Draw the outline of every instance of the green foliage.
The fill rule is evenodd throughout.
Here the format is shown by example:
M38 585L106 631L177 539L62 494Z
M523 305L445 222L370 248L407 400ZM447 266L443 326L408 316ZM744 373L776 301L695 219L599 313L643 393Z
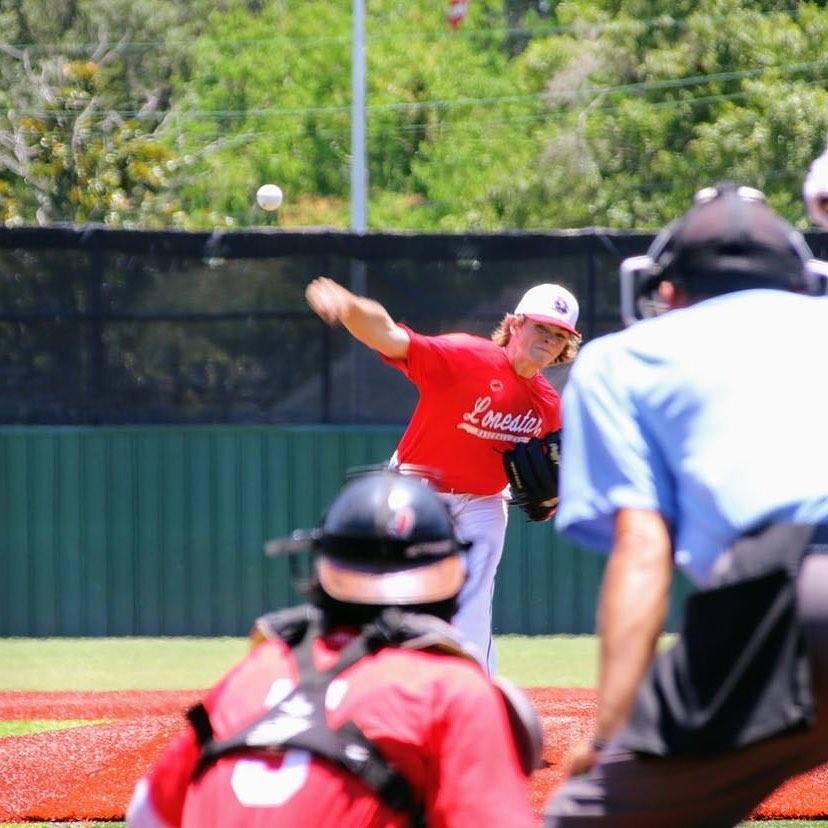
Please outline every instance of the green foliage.
M742 0L472 0L467 18L456 32L446 25L447 0L368 0L366 27L369 224L374 228L451 231L570 227L656 228L685 209L696 188L724 178L765 188L774 206L801 226L807 226L799 189L809 162L823 150L828 124L825 71L828 16L824 2ZM265 224L349 226L352 0L178 0L30 0L0 0L0 32L8 45L0 57L0 207L1 222L102 221L115 225L205 227ZM287 198L277 217L268 217L255 206L253 193L266 180L281 184Z
M169 182L178 160L136 120L96 123L96 88L101 82L99 64L85 61L63 63L60 78L54 78L48 88L44 87L40 101L31 105L40 107L0 116L0 130L17 135L14 162L19 177L0 189L0 209L8 223L17 223L35 210L39 222L100 222L116 225L164 226L184 223L180 203L171 196Z
M152 0L100 2L7 2L0 2L0 19L6 26L3 32L8 41L0 58L0 72L7 106L0 116L0 217L6 224L68 222L150 227L187 226L191 223L177 195L177 182L189 162L155 136L162 120L156 110L170 94L168 78L186 60L181 50L149 52L131 39L130 30L151 39L198 28L188 22L181 4L160 4ZM187 14L206 5L198 1Z
M568 212L561 217L565 223L590 223L615 227L657 227L685 209L696 188L720 179L738 180L765 189L774 207L805 227L800 184L809 163L822 150L828 125L824 76L825 11L803 2L795 14L777 4L708 1L685 5L683 20L672 3L672 16L653 17L660 9L650 4L650 20L637 16L641 10L636 3L621 4L615 17L595 38L594 63L578 78L583 98L555 106L561 124L551 130L549 152L574 184L572 202L588 205L588 217ZM586 44L558 74L571 73L590 51ZM547 170L540 168L538 175L548 181Z

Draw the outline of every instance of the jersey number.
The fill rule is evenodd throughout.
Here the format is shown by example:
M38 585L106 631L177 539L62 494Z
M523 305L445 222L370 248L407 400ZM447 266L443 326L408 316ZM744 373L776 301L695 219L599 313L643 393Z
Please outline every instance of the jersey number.
M309 752L301 750L289 750L284 754L281 766L275 769L268 766L265 761L258 759L241 759L235 764L231 779L231 786L238 800L242 805L250 807L272 807L282 805L298 792L307 780L312 757Z
M285 803L300 790L307 780L312 757L309 752L300 750L285 751L280 768L271 768L264 760L252 758L238 760L234 767L231 778L231 786L240 804L249 807L275 807ZM290 679L280 678L272 684L265 699L265 706L270 707L276 704L292 690L294 685Z

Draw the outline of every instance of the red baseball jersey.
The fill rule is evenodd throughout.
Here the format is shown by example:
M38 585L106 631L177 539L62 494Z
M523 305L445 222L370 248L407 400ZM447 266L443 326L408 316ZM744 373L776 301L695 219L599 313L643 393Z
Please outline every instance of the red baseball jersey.
M407 357L401 360L383 359L404 373L418 387L420 398L398 448L398 461L438 469L442 476L438 483L441 490L478 495L493 495L507 485L501 454L516 443L560 429L560 396L541 373L527 380L517 374L502 348L490 340L466 334L456 333L432 337L421 335L402 325L411 337Z
M475 662L429 651L384 649L355 663L331 683L326 698L328 721L335 728L352 719L402 773L425 804L428 826L533 826L527 778L522 771L502 698ZM341 828L408 826L410 816L390 809L358 778L299 749L266 759L251 755L223 757L194 782L192 776L200 751L194 732L188 726L160 757L148 776L148 796L155 813L172 826L220 825L224 828L287 825ZM257 718L298 679L291 651L277 640L261 644L210 692L204 702L217 738L225 738ZM340 629L314 643L314 656L319 670L330 668L354 633Z

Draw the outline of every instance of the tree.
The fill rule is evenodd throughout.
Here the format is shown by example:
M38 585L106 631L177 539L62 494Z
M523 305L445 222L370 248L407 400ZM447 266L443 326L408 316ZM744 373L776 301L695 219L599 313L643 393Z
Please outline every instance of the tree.
M822 151L828 124L823 67L828 18L824 3L746 0L475 0L463 25L455 32L445 25L445 5L428 0L369 0L367 25L369 225L376 228L456 230L601 226L653 229L683 210L696 187L727 177L765 188L774 206L794 222L807 223L798 193L808 161ZM203 227L271 223L253 202L256 188L267 180L281 185L287 197L276 218L285 226L349 224L351 60L351 0L85 0L0 0L0 22L8 42L0 50L0 102L9 114L0 124L0 220L31 221L38 206L41 219ZM36 173L39 202L23 180Z
M658 4L646 4L652 16L643 19L639 2L618 3L617 14L583 35L584 43L550 79L549 135L545 159L534 176L534 192L546 184L556 226L592 224L623 228L660 226L683 210L696 188L726 178L764 188L775 207L793 221L806 226L799 189L809 161L822 150L828 125L828 103L822 74L828 17L812 4L800 3L794 11L771 4L701 1L660 9ZM579 18L583 5L571 9L573 25ZM513 212L522 208L519 200L509 206Z
M99 222L122 226L188 226L192 223L176 191L192 160L160 140L165 103L170 99L172 74L184 71L187 50L136 50L131 31L148 38L162 36L158 27L168 23L171 37L199 24L187 22L183 4L161 4L147 0L80 3L69 0L53 2L0 0L0 17L9 40L0 44L0 74L3 110L0 114L0 216L6 223ZM210 215L214 223L226 223L226 217ZM110 36L113 26L120 26L116 39Z

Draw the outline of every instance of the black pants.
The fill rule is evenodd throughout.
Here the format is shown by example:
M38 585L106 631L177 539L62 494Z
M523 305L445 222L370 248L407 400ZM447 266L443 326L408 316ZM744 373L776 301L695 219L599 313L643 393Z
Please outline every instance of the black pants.
M816 718L813 726L762 740L746 747L711 755L654 757L625 750L612 743L603 751L598 764L588 773L571 779L550 799L545 812L545 826L625 826L641 828L648 826L733 826L743 819L777 787L791 777L828 762L828 555L825 549L813 546L800 567L796 582L799 613L811 666ZM813 540L822 541L821 533Z

